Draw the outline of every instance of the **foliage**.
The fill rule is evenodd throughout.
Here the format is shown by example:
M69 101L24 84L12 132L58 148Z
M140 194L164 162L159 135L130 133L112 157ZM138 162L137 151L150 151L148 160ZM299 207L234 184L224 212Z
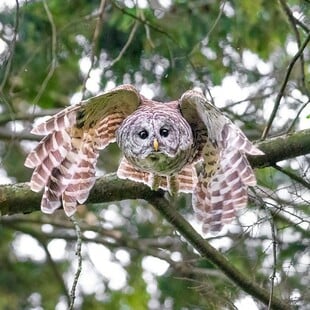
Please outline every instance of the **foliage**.
M30 171L22 166L26 155L36 142L28 133L33 122L57 109L86 98L114 85L132 83L148 96L166 100L178 98L187 88L200 87L253 139L265 138L284 132L289 133L309 126L309 49L303 48L309 40L310 26L309 16L310 6L308 0L212 1L130 1L43 0L21 2L10 7L1 7L0 16L0 182L20 183L29 180ZM83 270L79 281L76 302L76 309L102 309L103 305L111 309L237 309L245 301L244 292L206 259L202 258L192 246L146 202L140 200L90 204L79 208L78 217L83 233ZM206 236L211 244L227 257L228 262L261 286L290 305L305 309L310 302L307 292L309 281L306 276L309 259L309 158L304 152L298 157L283 161L272 167L257 169L258 186L252 189L249 208L240 212L238 223L227 226L219 236ZM51 217L38 213L0 217L0 309L6 309L66 309L76 266L75 248L76 238L72 224L60 211ZM119 150L112 144L100 157L97 174L115 171L119 160ZM194 225L189 197L184 195L172 203ZM258 300L254 299L257 309L264 307Z

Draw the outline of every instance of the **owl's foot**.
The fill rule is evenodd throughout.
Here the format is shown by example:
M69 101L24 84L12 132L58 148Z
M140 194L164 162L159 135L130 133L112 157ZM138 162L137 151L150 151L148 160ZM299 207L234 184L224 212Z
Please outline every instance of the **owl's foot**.
M152 180L151 185L152 190L157 190L160 188L161 188L168 191L171 197L174 198L177 196L179 189L179 182L177 176L173 175L174 176L166 176L168 177L152 174L151 177Z
M157 191L159 189L161 181L161 177L157 175L151 174L150 173L151 185L152 186L150 186L152 190Z
M179 181L176 175L171 175L173 176L167 176L167 188L169 193L172 197L173 198L177 197L177 196L179 189Z

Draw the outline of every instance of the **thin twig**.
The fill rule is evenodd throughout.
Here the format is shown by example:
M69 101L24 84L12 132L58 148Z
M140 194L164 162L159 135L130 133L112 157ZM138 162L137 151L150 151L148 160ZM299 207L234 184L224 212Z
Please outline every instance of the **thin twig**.
M272 308L272 301L274 297L274 281L276 276L276 272L277 256L276 257L277 251L277 244L276 237L275 224L272 212L270 210L267 206L265 201L262 198L262 197L257 194L255 188L251 187L250 189L252 193L254 193L255 197L256 197L266 213L269 214L270 223L272 236L272 242L273 262L273 269L272 273L270 277L271 283L269 294L268 308L266 309L271 310Z
M309 229L305 228L305 229L299 224L304 223L310 224L310 223L301 218L295 214L291 214L291 213L284 210L277 209L278 207L277 205L273 205L274 211L272 208L270 211L272 214L274 219L278 221L280 221L286 225L281 228L282 230L286 227L294 228L295 231L301 233L303 237L303 238L307 239L310 238L310 233ZM295 218L299 219L299 222L294 222L291 218L291 217L295 217ZM288 215L284 214L287 213Z
M37 239L43 248L47 256L47 259L56 278L60 284L63 291L68 302L70 297L69 295L65 284L61 273L54 261L48 248L45 242L43 242L42 238L38 238L39 234L36 239Z
M8 113L4 113L0 115L0 126L3 125L7 124L8 122L15 121L32 121L37 118L42 117L53 115L57 113L63 109L44 109L44 110L36 112L35 114L28 114L30 113L25 114L24 112L20 113L17 113L12 116L12 115Z
M286 132L288 133L292 131L302 111L309 105L310 101L310 99L302 105L298 111L294 119L289 127Z
M306 33L310 33L310 28L300 20L298 18L294 17L296 24L300 26Z
M35 141L39 141L43 138L42 137L31 134L24 131L22 132L16 132L16 131L5 128L0 128L0 140L12 141L13 140L17 141L24 140ZM8 150L6 150L6 153L8 153Z
M270 92L270 93L262 95L256 95L247 97L244 99L239 100L228 104L224 108L228 110L237 105L248 101L262 100L267 98L274 94L272 93L274 92ZM258 91L259 93L259 90Z
M115 65L118 61L120 61L124 54L127 50L130 45L131 44L135 34L138 28L139 22L140 21L136 20L132 29L130 33L127 41L121 50L116 58L112 60L112 61L106 69L106 70L110 68Z
M73 309L76 296L76 289L77 285L82 269L82 256L81 252L82 244L82 235L81 230L79 224L74 216L71 216L70 219L74 226L76 233L77 241L75 254L77 255L78 259L78 267L75 274L74 279L70 293L70 301L69 310Z
M83 98L84 98L86 90L86 83L94 66L95 60L96 51L98 44L99 37L102 29L101 30L103 23L103 18L105 6L105 0L101 0L99 8L98 17L95 27L92 40L91 49L90 62L90 66L88 71L84 79L82 87L82 92Z
M51 50L52 56L51 64L48 73L43 81L41 86L36 96L33 101L33 107L35 108L46 88L55 71L57 62L56 56L57 38L57 32L53 17L46 2L46 0L43 0L43 5L50 24L51 25L52 41L52 46Z
M149 25L146 23L144 23L144 26L147 40L149 43L152 49L156 48L155 47L155 46L151 38L150 29ZM142 20L144 21L146 20L143 10L141 10L140 15Z
M213 248L205 238L204 240L183 217L162 198L162 197L155 196L149 199L149 201L178 231L203 257L207 259L220 269L228 277L237 285L249 294L255 297L268 306L270 299L269 292L250 279L229 263L225 256L224 256ZM271 303L272 309L286 310L290 309L290 305L273 295Z
M223 13L226 2L226 0L225 0L220 3L220 9L218 14L215 20L205 37L196 44L192 49L190 53L186 55L186 58L188 62L191 66L194 71L197 75L200 80L199 74L195 65L192 61L191 59L191 55L195 50L200 49L200 45L201 47L203 43L203 41L208 42L210 36L218 24ZM205 85L207 95L212 104L215 105L213 97L209 87L207 86L209 85Z
M48 239L46 235L42 235L41 231L37 229L30 228L30 226L23 225L19 222L9 221L4 222L2 217L1 219L0 217L0 222L10 229L24 233L29 235L36 239L43 248L47 257L47 260L52 270L52 274L54 275L60 286L67 300L69 301L69 294L68 292L62 276L58 269L56 264L52 257L47 245Z
M226 2L226 0L224 0L220 5L220 9L218 14L215 20L207 34L204 39L204 40L208 41L211 34L212 33L219 22L223 13Z
M116 1L111 1L111 4L116 8L122 12L122 13L131 17L134 19L138 20L144 25L146 25L151 29L159 33L164 35L168 38L179 47L180 46L178 42L172 35L165 31L166 30L161 29L159 25L155 25L150 22L146 19L140 16L134 14L119 5L118 4Z
M296 20L293 15L290 9L285 0L279 0L281 6L286 15L289 22L292 28L295 35L298 47L299 50L301 47L301 42L300 35L297 28L296 24ZM300 61L301 79L302 87L306 92L307 90L305 79L305 68L304 57L302 53L300 56Z
M268 310L270 310L272 306L272 302L274 291L274 285L276 274L277 256L277 245L276 234L275 223L272 216L270 212L269 211L271 220L270 222L272 237L272 247L273 265L273 269L272 273L270 277L271 282L270 289L270 295L269 299Z
M2 93L5 86L11 70L11 67L14 53L16 44L18 30L19 28L19 4L18 0L16 0L16 5L15 22L13 36L13 38L11 42L9 59L8 59L6 68L3 79L0 86L0 93Z
M267 124L263 132L262 139L264 140L267 136L274 120L280 105L280 102L284 94L284 91L288 82L290 75L295 64L300 57L310 40L310 33L309 33L301 47L295 55L291 61L289 65L283 81L278 94L276 98L274 106L271 114Z
M310 183L309 183L303 178L288 170L279 166L280 165L275 164L274 167L276 169L289 177L295 181L303 185L305 188L310 189Z

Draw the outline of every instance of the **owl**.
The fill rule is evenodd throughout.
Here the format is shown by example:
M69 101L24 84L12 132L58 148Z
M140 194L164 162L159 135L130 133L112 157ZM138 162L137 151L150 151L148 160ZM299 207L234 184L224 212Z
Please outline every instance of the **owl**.
M229 223L235 216L237 210L247 205L247 188L256 184L255 176L245 155L259 155L264 154L248 140L242 131L209 102L203 94L194 90L187 91L177 100L165 103L147 99L131 85L123 85L67 108L32 129L32 134L45 136L33 151L26 157L25 166L34 169L30 183L31 189L36 192L44 190L40 209L46 213L52 213L62 206L68 217L75 213L78 204L82 204L86 201L95 182L96 164L100 151L112 142L116 142L123 154L117 173L118 177L144 183L154 190L161 188L174 196L181 192L192 193L192 203L194 211L200 221L204 232L219 232L225 223Z

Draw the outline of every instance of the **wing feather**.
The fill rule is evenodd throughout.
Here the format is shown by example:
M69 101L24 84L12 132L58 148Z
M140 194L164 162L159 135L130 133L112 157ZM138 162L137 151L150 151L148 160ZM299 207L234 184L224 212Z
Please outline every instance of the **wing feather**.
M183 115L191 125L195 136L204 135L197 143L198 153L198 160L203 160L196 165L198 181L193 194L193 207L198 218L202 223L203 232L216 232L220 231L224 223L229 223L235 216L237 210L247 205L247 187L256 185L256 180L255 175L247 159L246 155L262 155L263 153L249 141L241 130L236 126L216 108L208 102L206 98L200 93L195 91L188 91L182 95L180 102L180 108Z
M138 108L142 98L132 85L122 85L63 110L42 123L33 128L32 133L38 135L46 135L32 152L26 157L25 166L35 169L29 184L33 191L39 191L44 188L41 206L42 212L52 213L62 205L67 215L71 216L76 210L77 204L82 204L87 200L89 193L95 182L96 164L100 149L104 149L108 144L115 141L115 132L125 118Z
M31 132L32 134L41 135L46 135L55 131L61 131L62 129L69 128L75 124L77 115L76 112L80 109L81 105L77 103L77 105L68 107L53 116L52 116L47 120L34 127Z

